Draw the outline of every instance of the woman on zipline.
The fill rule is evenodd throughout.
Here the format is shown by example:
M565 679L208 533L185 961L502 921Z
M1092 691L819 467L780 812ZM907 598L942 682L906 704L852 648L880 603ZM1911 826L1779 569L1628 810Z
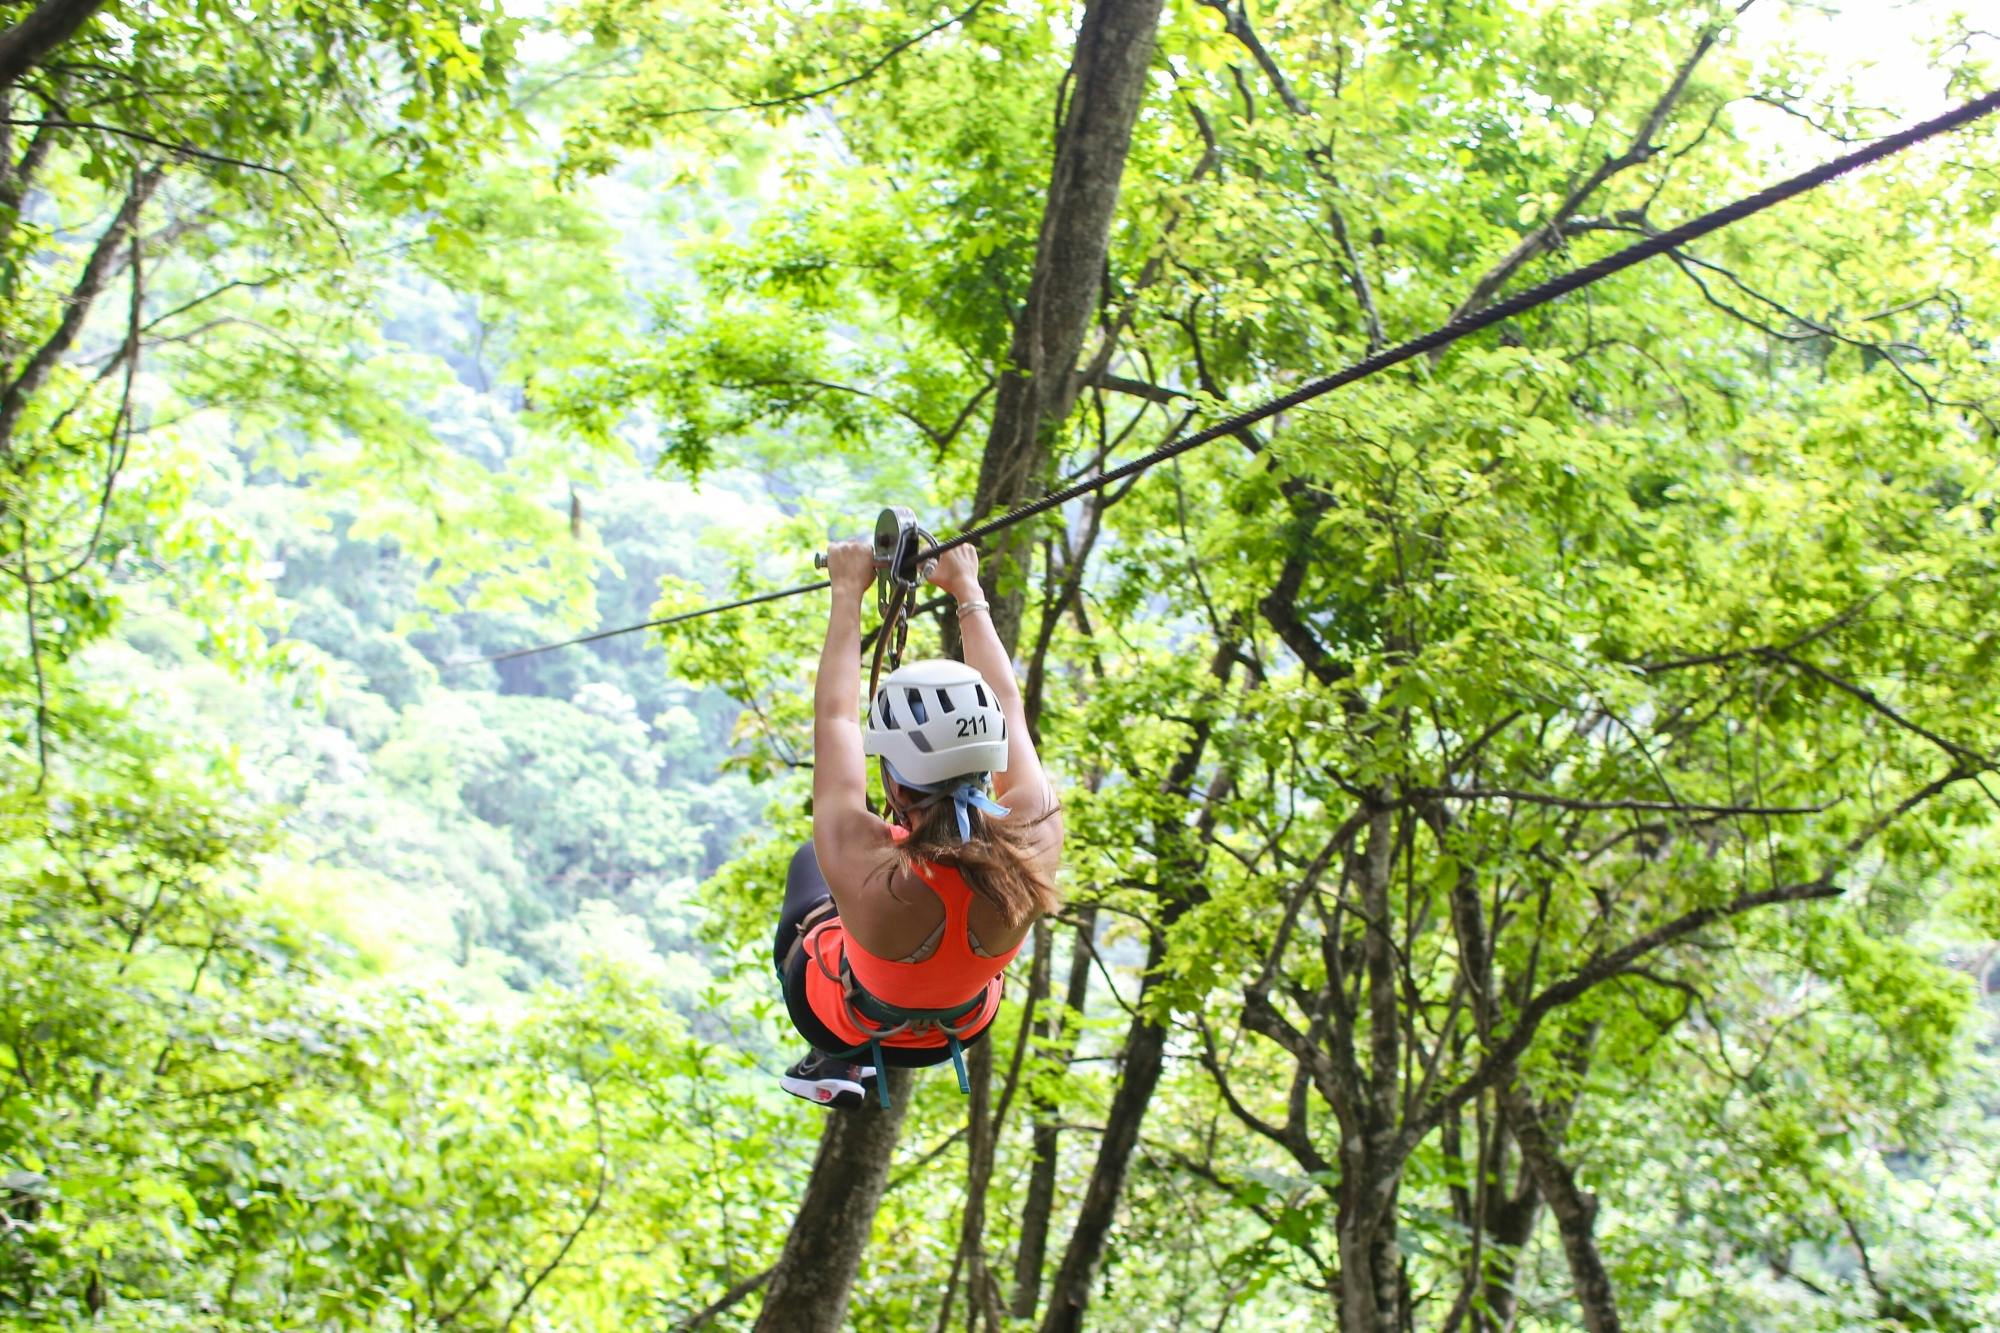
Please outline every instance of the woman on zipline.
M791 1021L813 1049L780 1079L785 1090L822 1104L861 1106L879 1065L916 1068L958 1059L960 1046L983 1037L999 1007L1003 972L1036 921L1059 905L1054 883L1064 834L1057 803L1030 738L1013 670L980 595L977 554L965 545L939 555L929 580L956 600L965 661L934 660L905 664L880 680L864 733L858 723L861 601L875 578L874 553L866 542L835 542L828 549L831 609L816 685L812 840L792 857L773 951ZM891 822L870 813L865 756L878 756Z

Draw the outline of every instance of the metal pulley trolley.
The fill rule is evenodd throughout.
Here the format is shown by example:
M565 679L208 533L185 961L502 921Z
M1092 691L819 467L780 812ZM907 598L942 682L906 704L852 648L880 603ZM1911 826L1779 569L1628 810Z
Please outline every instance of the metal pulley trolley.
M919 562L918 554L938 545L935 538L919 526L913 511L905 506L887 506L879 512L872 539L879 621L866 698L874 699L885 659L891 671L899 667L907 636L909 614L915 603L917 587L935 567L935 559ZM826 555L822 551L814 556L815 568L826 569Z

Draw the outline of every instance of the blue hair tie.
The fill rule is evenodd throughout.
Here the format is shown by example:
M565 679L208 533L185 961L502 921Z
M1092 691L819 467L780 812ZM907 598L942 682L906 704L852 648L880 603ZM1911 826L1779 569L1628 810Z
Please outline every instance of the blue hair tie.
M882 762L887 772L902 788L926 794L928 799L916 803L915 808L928 808L947 798L953 802L961 843L970 841L971 822L970 810L996 817L1005 817L1011 813L1010 808L998 804L983 790L989 775L981 773L936 783L917 783L906 779L885 757Z

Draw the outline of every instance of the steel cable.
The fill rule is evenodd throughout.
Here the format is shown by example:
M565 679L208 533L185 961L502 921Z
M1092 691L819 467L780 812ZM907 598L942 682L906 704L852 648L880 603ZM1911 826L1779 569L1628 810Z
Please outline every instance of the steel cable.
M1521 291L1182 438L1168 442L1117 467L1017 505L918 553L919 562L992 534L1319 397L1539 307L1887 157L2000 109L2000 90L1995 90L1931 119L1909 127L1696 218L1660 232L1577 269ZM831 585L823 580L590 635L446 664L451 667L506 660L685 621L824 589Z

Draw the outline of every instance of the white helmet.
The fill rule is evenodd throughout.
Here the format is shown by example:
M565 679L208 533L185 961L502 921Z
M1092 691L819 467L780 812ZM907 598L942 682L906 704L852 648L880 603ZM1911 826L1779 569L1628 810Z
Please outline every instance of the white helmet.
M870 705L863 753L886 758L901 781L926 784L940 782L956 777L1003 771L1007 768L1007 725L994 696L977 670L956 660L936 659L904 664L882 679Z

